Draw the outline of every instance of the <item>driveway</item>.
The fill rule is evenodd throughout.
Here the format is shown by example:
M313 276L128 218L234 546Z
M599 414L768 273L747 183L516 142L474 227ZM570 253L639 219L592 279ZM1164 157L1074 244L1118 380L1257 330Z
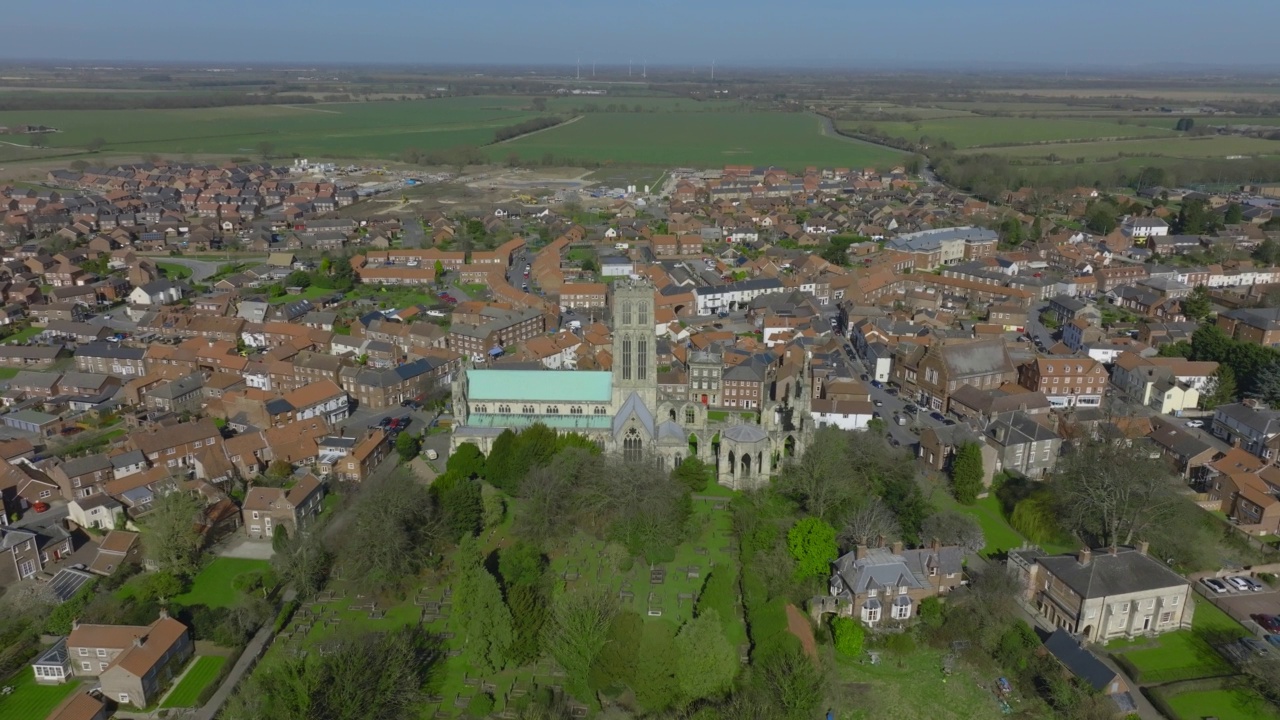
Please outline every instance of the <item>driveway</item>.
M1229 615L1241 623L1250 630L1260 635L1269 634L1249 617L1254 614L1280 615L1280 592L1274 589L1269 589L1259 592L1243 592L1235 591L1225 594L1212 596L1211 601Z
M270 541L260 540L252 540L242 535L237 534L232 540L214 551L217 556L225 557L264 560L270 560L274 554L274 550Z

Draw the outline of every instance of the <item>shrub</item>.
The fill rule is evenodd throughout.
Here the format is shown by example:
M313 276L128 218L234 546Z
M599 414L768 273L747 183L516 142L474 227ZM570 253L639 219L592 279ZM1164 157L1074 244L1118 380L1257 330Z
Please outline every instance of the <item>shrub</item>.
M889 634L883 642L884 649L899 655L906 655L914 652L916 645L915 640L909 632Z
M479 693L472 698L467 707L468 714L478 718L482 718L486 717L493 711L494 705L494 701L493 697L486 693Z
M943 607L941 601L936 597L927 597L920 602L918 614L920 621L926 628L935 629L941 626L943 622Z
M865 630L859 621L848 618L836 617L831 622L831 628L836 651L843 656L853 658L862 654L865 637Z

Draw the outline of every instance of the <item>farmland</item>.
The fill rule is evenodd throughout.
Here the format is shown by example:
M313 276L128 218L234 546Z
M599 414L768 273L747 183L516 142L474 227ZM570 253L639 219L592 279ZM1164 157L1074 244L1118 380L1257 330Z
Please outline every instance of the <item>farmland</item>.
M547 155L590 163L714 167L730 164L776 165L798 170L808 165L858 167L891 165L901 161L902 154L886 148L822 135L820 121L810 114L740 111L730 112L592 113L575 122L490 149L495 160L516 152L522 159L535 161Z
M961 149L979 147L1014 145L1060 141L1139 137L1176 137L1172 129L1173 120L1167 118L1160 120L1168 128L1085 119L1004 117L989 117L974 116L922 120L914 123L908 122L865 123L849 121L841 123L842 129L849 130L868 123L889 137L902 137L916 143L927 137L932 144L944 140Z
M1074 161L1078 157L1087 161L1128 156L1140 156L1197 159L1221 158L1236 155L1263 156L1280 154L1280 143L1262 139L1234 136L1207 136L1203 137L1178 137L1067 143L1051 143L967 151L972 152L992 152L1012 158L1045 159L1055 155L1063 161Z

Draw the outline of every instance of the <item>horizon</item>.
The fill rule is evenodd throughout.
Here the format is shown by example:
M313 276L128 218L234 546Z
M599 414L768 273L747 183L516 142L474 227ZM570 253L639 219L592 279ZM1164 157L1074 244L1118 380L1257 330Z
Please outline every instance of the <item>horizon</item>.
M1157 8L1084 0L1067 11L1004 0L988 0L982 12L940 0L925 0L853 9L831 0L806 0L786 6L751 0L730 6L716 1L691 7L663 0L622 8L575 0L556 0L538 7L487 0L434 8L387 0L374 7L288 0L254 8L252 22L213 6L161 4L155 0L133 0L131 12L84 0L68 0L55 15L28 3L12 9L7 16L11 29L0 63L136 64L357 66L573 67L576 60L616 68L646 61L653 68L716 67L727 69L872 69L1034 71L1161 68L1245 71L1249 75L1280 66L1272 51L1271 29L1280 21L1280 4L1264 0L1241 0L1221 6L1189 0L1168 0ZM146 36L165 38L159 43L146 43Z

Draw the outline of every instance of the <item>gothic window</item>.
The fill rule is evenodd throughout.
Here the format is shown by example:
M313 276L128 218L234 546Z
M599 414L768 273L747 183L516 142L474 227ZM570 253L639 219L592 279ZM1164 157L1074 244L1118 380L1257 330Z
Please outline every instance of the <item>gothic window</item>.
M685 423L691 425L695 423L695 411L693 407L689 407L685 409Z
M595 406L593 413L596 415L604 415L606 412L606 408L602 406Z
M643 301L638 304L638 324L645 325L649 324L648 303Z
M625 460L631 462L639 461L642 457L642 441L636 428L631 428L626 434L623 441L624 455Z
M559 411L558 406L553 405L546 408L546 414L558 415Z
M623 339L622 344L622 380L632 380L632 339L628 336Z
M512 408L508 405L500 405L498 409L499 413L510 413Z
M536 408L530 405L526 405L522 407L522 412L525 414L533 414L536 412Z
M647 339L641 337L638 341L637 365L636 380L647 380Z
M487 406L485 405L478 405L476 408L476 412L481 413L487 413Z
M583 409L579 406L573 406L570 410L571 415L583 415Z
M622 318L621 325L630 325L632 321L632 317L631 302L624 302L622 309Z

